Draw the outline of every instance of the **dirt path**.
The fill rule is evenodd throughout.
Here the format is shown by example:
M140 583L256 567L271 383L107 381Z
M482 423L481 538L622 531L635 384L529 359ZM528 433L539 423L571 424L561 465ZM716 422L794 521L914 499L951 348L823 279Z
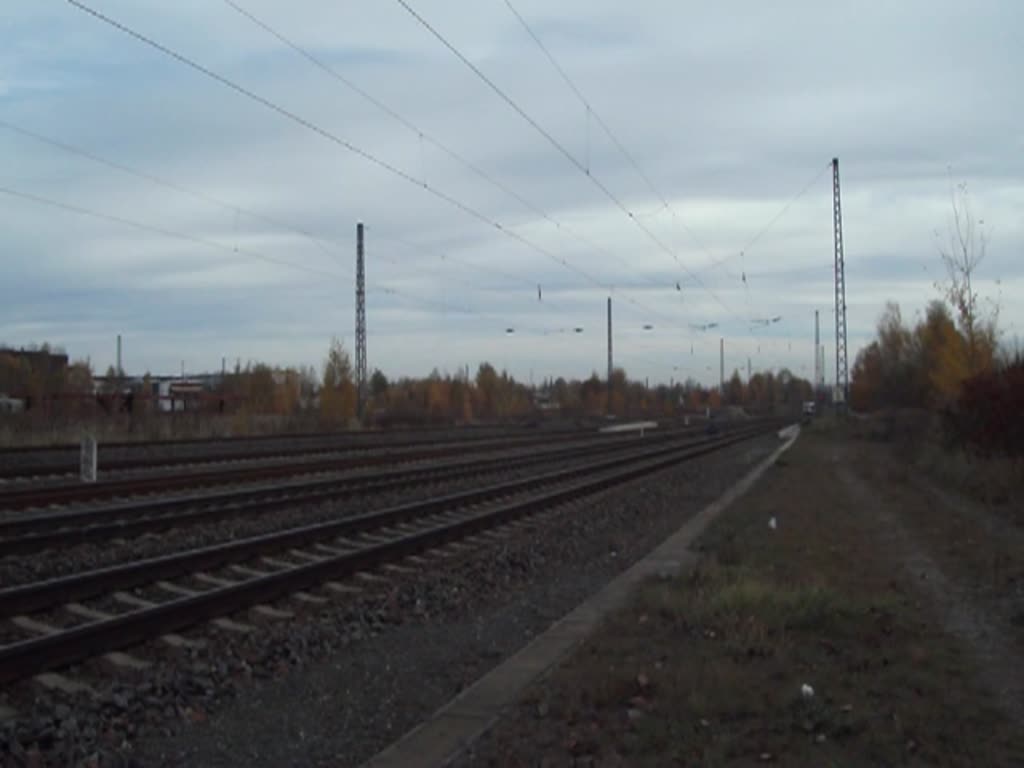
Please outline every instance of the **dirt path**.
M930 553L927 538L936 539L943 534L954 535L950 506L957 503L947 495L944 504L934 506L935 490L921 492L922 482L912 478L910 483L889 483L881 489L869 486L850 463L839 461L837 472L845 490L862 506L866 516L877 524L879 545L888 548L891 561L902 564L906 578L913 581L946 631L962 643L969 650L983 685L995 696L1002 711L1024 729L1024 659L1012 629L990 600L979 599L979 586L949 564L944 570ZM974 524L975 534L970 543L981 553L992 553L997 530L1006 535L1017 534L992 525L989 512L975 509ZM919 533L921 519L929 520L933 534L926 538ZM856 448L846 445L843 453L847 455ZM965 500L959 500L965 507L971 504Z
M1024 765L1024 641L1014 618L1020 613L1019 587L1024 569L1024 533L990 511L921 484L882 446L812 429L769 473L753 493L725 512L700 542L701 565L683 579L646 585L630 609L615 617L552 676L536 684L509 715L457 764L463 766L793 765L797 766L956 765Z

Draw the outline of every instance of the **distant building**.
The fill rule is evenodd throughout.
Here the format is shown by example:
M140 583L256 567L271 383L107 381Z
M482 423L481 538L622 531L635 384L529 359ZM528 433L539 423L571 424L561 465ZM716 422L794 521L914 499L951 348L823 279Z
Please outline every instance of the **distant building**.
M7 397L6 395L0 394L0 413L14 413L23 411L25 406L24 400L15 398Z
M0 395L6 395L8 399L29 397L34 393L38 395L50 395L60 392L68 366L68 357L65 353L47 350L31 350L7 348L0 348Z
M110 377L98 376L93 378L94 390L97 395L108 394L116 394L124 397L133 396L141 400L155 403L154 408L161 412L175 412L195 410L204 401L209 401L212 394L219 391L224 377L219 373L214 374L201 374L187 377L158 375Z
M561 410L560 404L554 397L550 391L539 390L532 393L534 406L541 412L548 413L555 413Z
M68 357L66 353L46 349L36 350L31 350L8 348L0 348L0 356L4 356L18 361L22 361L31 366L34 371L50 373L61 373L68 367Z

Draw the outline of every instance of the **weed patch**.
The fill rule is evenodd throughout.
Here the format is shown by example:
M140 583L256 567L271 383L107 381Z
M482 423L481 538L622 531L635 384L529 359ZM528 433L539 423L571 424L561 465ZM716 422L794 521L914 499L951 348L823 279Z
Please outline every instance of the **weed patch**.
M788 455L789 467L773 467L760 487L714 522L698 543L699 565L674 580L653 580L641 588L628 609L616 615L545 683L537 685L515 717L502 724L475 765L723 766L776 764L790 766L964 765L1024 765L1024 746L1011 721L980 685L973 658L944 629L885 543L885 534L871 514L840 490L831 443L838 428L830 424L829 435L802 437Z

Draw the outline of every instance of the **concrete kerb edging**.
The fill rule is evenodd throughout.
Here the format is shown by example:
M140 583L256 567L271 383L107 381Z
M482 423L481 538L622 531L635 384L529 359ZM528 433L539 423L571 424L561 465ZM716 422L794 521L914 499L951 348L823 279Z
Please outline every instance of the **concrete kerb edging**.
M440 709L429 719L363 764L362 768L407 768L411 766L447 766L476 740L490 729L527 686L549 672L610 613L623 606L636 586L652 575L673 575L697 560L689 547L715 517L749 490L795 441L799 434L799 427L794 425L778 433L785 442L719 498L702 510L659 546L537 637L531 643L481 678Z

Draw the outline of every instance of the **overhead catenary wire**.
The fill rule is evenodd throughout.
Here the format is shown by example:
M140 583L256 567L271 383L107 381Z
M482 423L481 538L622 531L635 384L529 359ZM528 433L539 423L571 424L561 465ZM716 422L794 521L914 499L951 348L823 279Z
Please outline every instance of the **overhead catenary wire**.
M241 213L304 236L327 250L321 240L305 230L224 200L165 179L156 175L99 155L88 150L44 135L1 119L0 126L18 134L164 188L216 205L234 213L237 227L237 214ZM289 262L245 249L216 242L110 214L8 188L5 193L22 199L105 220L162 235L176 238L254 258L320 275L340 277L327 271ZM413 303L487 317L491 315L450 303L443 303L372 281L370 287ZM464 266L498 274L508 279L521 279L512 275L480 265L453 259ZM416 249L417 244L398 238L389 238ZM351 267L345 262L338 261L351 277ZM550 329L538 329L536 333L549 334ZM524 283L534 285L528 278L521 278ZM529 330L519 324L525 332Z
M709 259L709 268L721 267L731 256L717 261L707 247L674 208L666 197L658 188L633 155L597 111L524 17L516 8L511 0L504 0L505 5L548 60L569 89L586 109L589 130L589 123L592 118L663 206L706 254ZM804 187L740 250L740 254L747 252L759 241L790 208L821 176L832 164L828 163L820 169ZM744 278L744 285L749 312L749 285ZM693 270L698 274L703 270Z
M335 256L322 239L300 227L266 215L240 205L188 187L154 174L108 158L79 146L44 135L0 118L0 126L12 132L120 172L153 184L222 208L237 215L242 214L275 227L293 232L307 238L330 256Z
M415 251L446 261L494 274L503 278L521 283L533 290L538 286L527 278L514 275L486 266L480 265L451 256L442 250L428 247L407 240L399 236L381 232L376 228L367 227L368 231L373 231L376 237L387 242L393 242ZM626 296L620 297L629 305L638 316L646 318L654 317L664 321L670 326L688 330L676 325L672 319L658 313ZM546 293L544 300L537 301L544 310L554 312L558 307L562 307L562 312L568 314L577 310L570 310L559 302L552 302ZM541 332L545 335L564 331L564 329L546 329ZM512 325L522 326L518 323Z
M406 172L355 146L308 120L229 80L207 68L111 19L107 16L89 7L79 0L68 0L69 4L83 11L192 68L246 97L322 136L387 171L417 186L493 228L547 256L554 256L527 239L509 231L503 225L466 204ZM603 288L604 284L588 275L588 279ZM633 219L632 213L623 207L625 211Z
M542 136L637 226L651 242L676 262L682 271L690 277L700 286L730 315L735 314L711 288L704 284L700 277L682 262L674 251L668 246L648 227L598 178L583 163L513 99L420 14L405 0L396 0L415 20L429 32L511 108Z
M440 249L430 248L407 240L398 236L381 232L373 227L376 236L384 240L397 243L405 247L445 261L476 269L486 273L492 273L506 279L521 283L534 289L537 284L528 278L518 276L490 267L467 261L451 256ZM678 324L676 320L635 300L613 286L610 293L623 300L639 317L653 318L663 322L668 326L689 333L690 327ZM553 309L552 303L547 298L540 302L543 308L549 310ZM688 341L690 336L685 336Z
M704 243L679 215L632 154L595 109L589 100L568 74L523 16L509 0L504 0L506 6L549 61L565 83L585 108L588 122L588 148L589 146L589 124L591 120L596 123L661 203L663 209L669 211L691 238L709 257L713 258L710 251Z
M738 256L742 257L751 250L792 207L822 176L825 172L831 168L831 160L815 172L808 182L804 184L796 194L786 202L778 212L739 250L727 255L713 263L710 267L715 268L722 267L725 263Z
M481 70L460 50L448 40L405 0L395 0L425 29L464 64L474 75L497 94L510 108L548 141L570 164L586 176L616 208L620 209L645 235L648 240L674 260L685 273L714 299L731 316L732 311L715 292L701 281L698 275L682 262L677 254L667 245L626 206L615 194L557 139L536 120L529 115L519 104Z
M499 317L491 313L483 312L469 308L463 305L453 304L446 299L439 301L435 299L430 301L444 309L453 309L462 313L483 316ZM404 270L419 272L423 274L434 274L431 270L400 262L396 259L378 252L375 258L398 267ZM495 289L486 289L476 284L457 278L445 276L444 280L458 283L479 292ZM509 323L507 318L503 321L505 327L515 325L521 328L528 328L521 323ZM531 327L531 330L541 333L546 333L548 329ZM397 238L381 238L385 240L389 239L398 242ZM409 246L417 248L413 243Z
M116 214L107 213L83 206L7 187L0 186L0 193L14 198L92 218L222 251L244 258L263 261L275 265L333 279L343 279L342 275L330 271L291 262L252 250L185 233L162 226L139 221ZM436 300L420 296L376 281L367 282L368 287L382 293L393 295L403 300L429 306L440 306L482 316L494 316L473 309L451 305L444 305Z
M351 266L340 258L339 254L328 248L324 240L296 225L283 222L240 205L188 187L118 161L110 159L82 147L49 137L0 118L0 126L12 132L133 177L222 208L234 214L234 224L237 236L237 218L240 213L274 226L291 231L308 239L337 261L345 269L349 276L353 275ZM399 296L432 306L431 300L404 292ZM494 270L467 262L462 262L466 267L495 272ZM104 214L96 214L119 223L127 221L119 217L109 217ZM67 210L84 211L80 206L65 206ZM409 241L401 241L409 247L418 247ZM384 287L383 292L395 293L394 289ZM164 234L163 230L155 227L149 230ZM533 285L532 281L522 278L524 282ZM499 273L508 278L514 278L506 273Z
M588 273L546 250L458 200L386 162L338 137L290 111L229 80L205 67L76 0L66 0L72 5L142 42L152 47L272 110L337 143L390 172L422 188L480 220L585 278L594 285L615 293L615 287L606 285ZM622 294L624 301L646 313L670 323L675 321L630 297ZM560 224L538 208L533 210L561 228L567 229L564 224ZM532 208L528 200L516 197ZM403 120L405 124L418 131L415 127ZM238 5L229 2L236 10Z
M131 28L78 0L65 1L87 14L228 88L362 158L382 169L420 188L515 241L576 273L601 290L615 290L584 270L572 264L469 205L405 171L340 137L328 130L264 97L178 52ZM625 302L641 307L646 311L654 313L632 298L624 297Z
M318 68L330 77L341 83L412 132L423 142L429 144L537 214L543 216L544 212L537 209L526 199L456 151L424 131L393 108L304 48L255 15L232 0L222 0L225 4Z
M235 227L237 236L237 214L242 213L267 223L302 235L321 247L333 258L338 255L328 249L321 239L299 227L282 222L239 205L190 188L150 173L102 156L80 147L46 136L1 119L0 126L13 132L134 177L234 212L236 220ZM239 249L237 245L229 246L210 240L196 237L157 226L135 221L121 216L103 213L77 205L54 200L29 193L7 188L2 191L11 196L147 231L237 253L276 264L325 276L341 277L330 272L279 259L245 249ZM370 286L388 294L430 306L436 304L432 300L376 283L371 282ZM351 266L338 258L338 262L350 278L353 274Z
M401 245L405 248L423 253L439 259L483 272L496 275L508 280L521 283L532 288L536 283L530 278L512 274L487 265L481 265L474 262L469 262L449 255L445 251L420 244L379 229L375 226L366 225L367 231L372 231L375 236L387 242L391 242Z
M422 189L431 195L511 239L569 269L601 289L606 289L606 284L589 273L521 235L470 205L370 152L355 145L334 133L182 54L168 47L78 0L64 0L69 4L107 25L150 47L287 119L358 156L381 169Z
M341 275L321 269L288 261L247 249L188 234L157 225L137 221L117 215L98 211L82 206L7 187L0 186L0 193L38 204L118 224L139 230L193 243L281 266L335 279L342 279Z
M549 224L608 259L615 260L632 270L632 265L620 256L598 244L561 220L557 219L542 208L468 159L464 155L430 134L395 109L343 74L316 55L292 40L280 31L233 0L222 0L226 5L306 60L312 65L368 102L397 122L416 136L421 145L427 143ZM651 285L665 287L663 283L646 282ZM560 265L578 271L572 268L566 260Z
M741 250L725 257L712 266L725 268L724 264L732 258L739 256L741 260L741 271L745 294L747 311L753 323L753 317L751 313L750 290L748 279L752 273L748 272L746 265L746 255L772 228L791 208L800 199L817 183L825 172L831 169L831 160L818 169L794 196L787 200L776 214L760 229L755 233ZM750 328L755 343L759 345L760 339L756 328Z
M81 147L55 139L14 124L6 120L0 119L0 126L21 135L92 161L118 171L191 197L223 208L237 214L242 214L279 228L288 230L304 236L314 242L322 244L319 238L302 228L248 208L190 188L148 172L104 157Z

